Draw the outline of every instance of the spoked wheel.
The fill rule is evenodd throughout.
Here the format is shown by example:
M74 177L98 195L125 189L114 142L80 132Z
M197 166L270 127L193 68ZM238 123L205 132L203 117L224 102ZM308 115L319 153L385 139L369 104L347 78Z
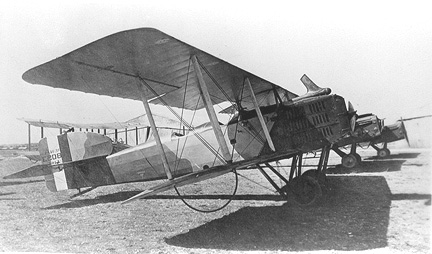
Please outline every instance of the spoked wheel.
M302 175L302 176L294 178L290 184L290 188L294 196L294 200L298 203L302 205L310 205L316 202L322 195L322 191L318 181L313 178L309 176Z
M356 156L357 155L352 154L348 154L343 157L341 162L344 167L348 168L352 168L356 166L359 162Z
M379 149L377 152L377 156L381 158L384 158L390 155L390 150L386 148L382 148L384 149Z

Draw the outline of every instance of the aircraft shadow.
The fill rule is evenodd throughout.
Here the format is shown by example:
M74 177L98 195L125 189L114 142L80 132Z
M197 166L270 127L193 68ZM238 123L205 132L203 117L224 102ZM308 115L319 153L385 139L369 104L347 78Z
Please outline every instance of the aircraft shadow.
M8 200L23 200L23 198L10 198L6 197L6 198L3 196L7 196L17 194L14 192L9 192L5 193L0 193L0 199L1 201Z
M0 187L3 187L13 185L17 185L33 183L40 182L44 182L44 180L32 180L28 181L0 181Z
M0 196L4 196L11 195L15 194L15 192L8 192L6 193L0 193Z
M268 251L301 251L324 250L360 250L380 248L387 246L387 230L389 222L390 200L391 193L384 177L380 176L335 176L328 179L328 195L325 201L310 207L300 207L287 202L280 206L254 207L244 207L235 212L192 229L187 232L165 239L167 244L189 248L201 248L243 251L247 250Z
M70 202L52 206L41 208L44 210L59 209L66 208L79 208L89 206L106 203L110 203L123 201L141 192L142 191L122 191L124 192L119 192L111 194L103 195L99 196L95 198L85 199L75 199L70 201Z
M362 173L370 173L385 172L389 172L400 171L403 163L407 160L386 160L384 161L362 161L359 165L355 167L350 169L346 168L339 164L332 167L327 168L326 174L339 174Z
M376 160L393 159L407 159L416 158L421 154L419 153L402 153L398 154L391 154L385 158L381 158L377 156L367 157L364 158L364 160Z
M78 208L100 204L105 203L121 202L141 192L142 191L124 191L117 193L99 196L95 198L89 199L79 199L71 200L70 202L43 208L45 210L57 209L66 208ZM245 200L268 201L285 201L280 195L236 195L233 197L230 195L182 195L181 197L177 195L157 195L155 196L147 197L144 199L177 199L200 200L219 200L223 199L227 200L231 198L234 200Z
M401 193L397 194L392 194L391 199L394 200L426 200L424 204L430 206L431 204L432 198L431 194L426 194L408 193Z

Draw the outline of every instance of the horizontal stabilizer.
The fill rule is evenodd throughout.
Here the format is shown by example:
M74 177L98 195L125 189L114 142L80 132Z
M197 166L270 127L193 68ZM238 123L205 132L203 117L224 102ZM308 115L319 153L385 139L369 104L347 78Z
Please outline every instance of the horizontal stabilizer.
M48 164L37 164L23 170L7 176L3 177L3 179L17 179L22 178L37 177L52 174L52 166Z

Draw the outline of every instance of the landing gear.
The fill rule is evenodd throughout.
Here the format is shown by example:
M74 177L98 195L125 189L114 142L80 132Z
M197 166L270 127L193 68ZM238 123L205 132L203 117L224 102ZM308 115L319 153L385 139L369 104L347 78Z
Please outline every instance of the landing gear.
M383 148L380 148L375 145L376 144L371 144L371 145L377 152L377 156L380 158L384 158L389 156L390 155L390 151L387 147L387 143L384 143Z
M390 150L386 148L381 149L377 150L377 156L381 158L384 158L390 155Z
M325 169L327 168L328 157L330 151L329 147L326 147L322 150L317 170L309 170L302 174L302 154L299 154L293 157L290 172L289 179L287 179L280 174L277 170L267 163L265 165L282 180L287 184L280 189L277 185L269 176L260 165L256 165L260 171L273 186L284 198L291 194L296 202L301 205L313 205L323 194L322 188L324 188L326 183Z
M360 155L357 153L355 153L354 156L355 156L357 161L357 165L361 163L362 160Z
M302 176L294 178L291 183L290 186L291 190L294 195L294 200L298 203L304 205L309 205L315 203L318 198L322 196L322 190L320 185L317 180L312 177L302 175Z
M351 145L351 150L349 154L347 154L343 152L338 148L337 147L333 147L332 150L333 150L342 158L341 161L342 166L349 169L355 167L359 165L361 161L361 156L357 153L356 152L356 145L355 143Z
M343 156L341 161L342 165L346 168L352 168L358 165L361 160L361 157L357 154L348 154L344 156Z

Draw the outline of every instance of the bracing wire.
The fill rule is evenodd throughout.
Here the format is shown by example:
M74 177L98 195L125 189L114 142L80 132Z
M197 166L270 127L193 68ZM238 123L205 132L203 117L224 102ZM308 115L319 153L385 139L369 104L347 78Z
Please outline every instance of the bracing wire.
M188 203L183 197L178 190L176 186L174 186L174 188L180 198L185 205L191 209L198 212L207 213L217 212L217 211L221 210L230 204L234 198L237 192L238 186L238 175L236 171L234 169L233 172L235 175L235 187L232 194L225 204L215 209L209 210L203 210L195 207Z

